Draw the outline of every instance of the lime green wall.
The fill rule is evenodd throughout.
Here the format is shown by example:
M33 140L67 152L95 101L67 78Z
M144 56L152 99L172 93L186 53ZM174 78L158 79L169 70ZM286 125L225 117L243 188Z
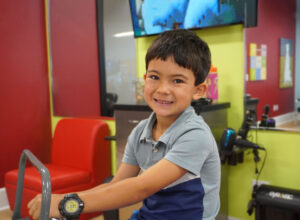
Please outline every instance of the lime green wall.
M196 31L197 35L204 39L209 45L212 55L212 64L218 68L219 86L219 101L227 101L231 103L231 107L228 111L228 122L230 127L239 128L243 118L243 110L244 78L244 56L243 33L243 25L234 25L232 26L222 27L200 30ZM147 49L155 38L154 37L137 38L137 71L139 77L143 77L145 70L145 56Z
M117 152L116 143L115 141L111 141L111 167L113 176L115 173L116 175L117 167ZM115 136L116 134L116 125L115 120L105 120L107 123L109 127L110 133L111 136Z
M300 152L300 134L293 132L271 131L260 131L251 131L248 135L254 137L252 141L256 142L267 149L267 157L266 162L259 180L267 181L272 185L300 190L300 177L299 173L300 167L300 162L299 158ZM253 158L253 154L249 150L245 157L244 163L230 167L229 174L229 212L230 216L239 217L237 218L253 220L255 215L249 217L247 213L247 204L251 196L252 184L252 180L256 177L254 173L255 169ZM264 153L260 152L261 161L258 166L260 168L264 157Z

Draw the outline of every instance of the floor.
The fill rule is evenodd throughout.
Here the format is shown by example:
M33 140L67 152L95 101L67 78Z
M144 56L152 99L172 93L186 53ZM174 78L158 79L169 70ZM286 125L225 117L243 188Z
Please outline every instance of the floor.
M12 211L8 209L6 210L4 210L0 211L0 219L3 220L11 220L12 218ZM103 216L101 215L102 216L98 216L91 219L92 220L104 220Z
M129 217L134 209L139 209L141 205L141 203L139 203L128 207L122 208L120 210L120 220L128 220ZM12 211L8 209L6 210L4 210L0 211L0 220L11 220L12 218ZM103 215L92 218L91 220L104 220L104 219Z
M12 218L12 211L8 209L6 210L4 210L0 211L0 219L3 220L11 220Z

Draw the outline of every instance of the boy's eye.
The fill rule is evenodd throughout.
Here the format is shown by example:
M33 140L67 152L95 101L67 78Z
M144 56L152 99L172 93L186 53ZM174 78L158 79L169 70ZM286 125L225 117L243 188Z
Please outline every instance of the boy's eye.
M159 77L155 75L151 75L148 77L154 80L158 80L159 78Z
M174 83L179 84L179 83L183 83L183 80L179 79L175 79L174 82Z

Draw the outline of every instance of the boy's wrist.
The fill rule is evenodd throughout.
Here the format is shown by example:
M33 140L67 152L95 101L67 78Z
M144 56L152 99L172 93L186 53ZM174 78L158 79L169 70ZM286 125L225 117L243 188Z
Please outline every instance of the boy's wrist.
M67 219L78 219L80 215L83 210L84 206L84 202L81 200L77 194L73 193L74 194L66 194L63 199L59 202L58 209L61 216Z

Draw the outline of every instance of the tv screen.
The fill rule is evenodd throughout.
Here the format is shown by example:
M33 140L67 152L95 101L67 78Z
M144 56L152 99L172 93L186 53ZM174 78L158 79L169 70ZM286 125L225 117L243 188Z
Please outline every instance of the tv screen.
M129 0L134 33L134 37L138 37L150 35L155 35L168 30L183 28L186 29L198 29L210 27L227 25L240 23L244 23L244 0Z

